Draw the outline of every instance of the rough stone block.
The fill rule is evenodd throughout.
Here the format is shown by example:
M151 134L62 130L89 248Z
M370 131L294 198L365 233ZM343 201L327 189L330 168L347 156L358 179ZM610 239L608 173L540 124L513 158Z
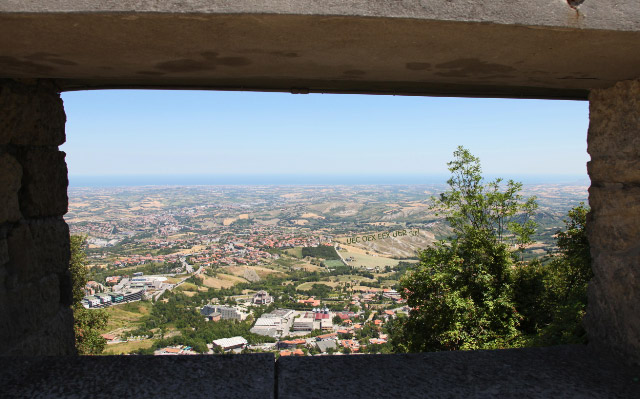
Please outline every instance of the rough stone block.
M590 107L590 122L588 132L588 151L593 160L607 159L622 160L628 159L633 161L640 158L640 81L623 81L608 89L594 90L589 95Z
M38 355L49 356L72 355L78 355L75 346L75 339L73 327L73 315L70 307L60 306L58 312L52 317L47 320L40 329L20 341L8 349L6 355Z
M279 399L334 398L546 398L637 398L640 393L640 384L633 383L634 371L603 359L594 357L586 346L570 346L484 351L458 351L414 354L302 357L281 357L276 364L278 395Z
M22 222L16 225L9 233L7 237L7 242L9 258L8 268L13 275L17 276L16 284L21 284L40 277L46 273L41 268L37 260L35 243L32 237L31 232L27 223Z
M55 398L84 397L111 399L115 397L160 399L169 398L194 398L239 399L246 398L265 399L274 398L275 364L273 354L248 354L244 355L157 356L88 356L66 357L14 357L2 359L14 366L0 371L0 381L3 397L10 398L38 397Z
M591 346L616 354L629 363L640 363L640 81L619 82L612 88L592 91L590 97L590 122L588 134L588 150L592 158L588 170L593 184L589 191L590 212L587 228L593 262L594 277L589 286L589 298L585 323Z
M7 240L3 238L1 239L0 240L0 266L1 266L9 262L9 256Z
M604 251L592 251L593 260L592 264L595 276L589 284L587 313L583 322L589 333L590 344L605 351L609 351L616 354L621 358L640 364L640 290L636 289L640 286L640 255L633 252L629 253L614 254Z
M587 228L591 247L595 249L614 251L625 251L633 248L640 247L640 187L625 187L621 184L615 183L603 187L591 186L589 190L589 199L592 210Z
M65 221L61 218L54 218L30 220L27 222L33 241L37 261L41 270L45 273L64 273L68 268L70 256L70 249L69 228Z
M36 145L40 146L44 145L57 146L65 143L65 125L66 119L61 98L56 87L51 81L43 80L37 80L26 83L4 79L0 81L0 110L2 110L2 118L0 118L0 144L11 144L32 146Z
M590 161L586 164L592 184L618 183L623 184L636 184L640 182L640 158L636 159L621 159L603 158Z
M7 249L7 266L17 279L15 284L19 284L40 278L45 275L55 273L63 280L67 274L70 256L70 248L68 227L62 218L47 218L18 223L9 232L5 241ZM2 253L0 251L0 260Z
M20 193L20 204L23 215L27 218L53 216L62 216L68 211L68 205L67 188L68 184L67 169L64 152L45 148L37 148L24 151L18 157L23 169L22 189Z
M6 353L14 348L19 343L30 337L49 333L47 327L60 310L59 280L57 275L52 274L35 281L15 286L3 293L0 297L0 354ZM72 318L69 327L73 328ZM39 354L44 352L30 352L34 354ZM51 353L56 353L56 349Z
M22 168L16 159L6 153L0 153L0 224L7 222L13 222L19 220L21 217L18 194L21 186L22 174Z

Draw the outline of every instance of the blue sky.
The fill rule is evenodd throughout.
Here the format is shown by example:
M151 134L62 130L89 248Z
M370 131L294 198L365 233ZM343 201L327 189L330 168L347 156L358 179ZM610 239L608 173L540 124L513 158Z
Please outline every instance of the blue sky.
M159 91L104 90L63 93L67 117L67 143L60 148L66 152L70 177L74 176L191 175L349 175L354 176L445 175L447 162L457 145L463 145L480 157L485 174L502 176L551 175L586 176L586 136L588 121L588 102L349 95L192 91Z

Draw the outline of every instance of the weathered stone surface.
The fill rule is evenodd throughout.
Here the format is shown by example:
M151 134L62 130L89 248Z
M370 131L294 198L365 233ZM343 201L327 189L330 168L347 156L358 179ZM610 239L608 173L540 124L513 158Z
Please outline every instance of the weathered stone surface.
M7 261L11 269L18 277L21 283L50 273L65 274L68 270L70 254L69 231L65 221L61 218L38 219L16 224L9 232L6 240L7 254ZM0 260L3 255L0 251Z
M590 243L592 250L623 251L635 248L640 248L640 211L640 186L625 187L619 183L612 183L605 186L591 186L589 190L589 197L590 205L593 210L588 228L590 233Z
M594 90L589 94L590 108L590 122L588 132L588 151L593 161L614 161L627 160L635 163L640 157L640 81L635 80L616 83L612 88L601 90ZM598 181L602 177L597 174L598 170L594 170L589 174L593 181ZM640 181L640 171L636 170L636 181Z
M0 153L0 224L7 222L13 222L19 220L21 216L18 198L18 193L21 185L22 173L22 169L17 160L7 153Z
M640 289L640 257L636 250L629 253L621 253L614 255L606 251L592 251L594 276L589 285L589 299L587 313L583 320L589 334L590 344L603 351L610 351L631 362L640 363Z
M591 246L594 276L589 286L589 297L585 324L589 337L590 345L603 351L609 351L631 363L640 364L640 168L640 81L627 81L618 83L610 89L593 91L590 96L590 123L588 135L588 150L592 158L588 170L592 183L589 200L591 208L587 225L587 232Z
M585 346L562 346L558 347L484 351L468 351L389 355L330 356L318 357L281 357L276 364L278 399L331 398L546 398L640 398L640 382L633 382L640 374L640 370L623 366L608 359L596 356Z
M65 90L105 88L175 88L280 91L297 93L316 92L444 95L586 99L590 89L611 87L618 80L640 78L640 11L635 0L590 0L573 7L565 0L294 0L185 0L181 1L119 0L0 1L0 76L19 78L52 78Z
M60 337L55 331L72 328L73 320L68 318L52 322L60 311L60 298L59 289L60 283L57 274L50 274L37 280L9 287L0 297L0 354L5 354L19 346L20 348L20 343L35 337L42 336ZM26 354L60 354L65 352L64 340L56 342L51 338L50 347L39 348L32 347L30 352L22 352ZM11 270L6 279L11 280Z
M640 158L622 158L605 157L589 161L587 165L589 175L592 176L592 183L597 184L613 183L628 184L633 184L638 182L640 173Z
M37 219L28 221L29 228L33 240L34 250L38 264L43 273L65 273L68 269L70 253L69 228L65 221L60 217L58 218Z
M5 264L9 261L9 256L7 240L4 238L0 238L0 266L4 265Z
M32 333L13 345L7 348L7 352L2 355L24 355L52 356L77 355L75 347L75 339L73 327L73 314L69 307L61 305L57 313L46 321L38 330Z
M23 168L22 188L20 194L20 204L23 215L27 218L53 216L62 216L68 211L68 205L67 188L68 184L67 169L64 152L46 148L33 148L20 153L19 160Z
M118 356L64 357L14 357L1 359L13 366L3 368L0 372L0 384L4 398L44 397L49 398L112 398L116 397L161 399L166 398L227 398L240 399L245 398L268 399L274 397L275 364L273 354L251 354L247 355L159 356Z
M45 274L37 260L37 254L34 242L28 224L23 222L18 224L11 229L7 237L7 242L9 258L9 269L14 276L16 276L15 285L21 284L40 277Z
M35 80L27 83L8 80L0 80L0 107L3 116L0 120L0 144L32 145L62 145L65 140L65 128L66 117L58 90L51 81L43 80Z
M61 217L67 211L67 171L63 153L56 150L55 146L63 143L65 116L60 97L52 81L35 80L27 82L0 80L0 354L15 353L39 355L74 354L73 316L69 307L71 286L68 268L69 256L69 228Z

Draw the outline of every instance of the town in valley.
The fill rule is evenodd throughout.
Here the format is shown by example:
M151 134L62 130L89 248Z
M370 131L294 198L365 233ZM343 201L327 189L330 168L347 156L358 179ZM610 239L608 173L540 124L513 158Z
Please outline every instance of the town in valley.
M397 285L404 272L419 261L419 251L452 234L450 228L434 207L432 198L447 189L443 183L418 185L323 185L76 187L69 188L69 211L65 218L72 234L85 236L89 275L82 304L89 309L102 309L109 314L108 325L102 335L107 342L105 354L143 353L156 355L270 352L280 356L296 356L390 352L389 335L396 319L408 316L408 308ZM538 227L533 244L528 245L522 257L553 255L554 237L568 210L587 199L587 184L525 184L523 195L536 195L539 206L536 216Z

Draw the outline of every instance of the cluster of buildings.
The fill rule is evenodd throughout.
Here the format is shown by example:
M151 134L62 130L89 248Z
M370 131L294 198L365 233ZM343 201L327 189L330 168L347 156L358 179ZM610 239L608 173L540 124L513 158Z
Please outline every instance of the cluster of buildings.
M145 290L143 289L133 289L131 290L103 293L98 293L84 297L81 302L85 308L101 308L110 306L116 304L142 300Z
M250 332L260 335L276 338L289 335L289 333L292 329L293 324L296 313L295 311L286 309L278 309L272 312L262 314L256 321Z
M180 248L191 248L195 246L204 246L206 247L191 254L191 262L207 266L255 264L266 264L280 257L278 255L267 252L263 248L290 248L296 246L317 246L330 241L330 236L295 236L287 235L282 238L278 238L279 232L270 230L266 231L259 230L251 233L232 235L223 240L213 234L191 236L189 238L166 241L156 239L149 243L153 249L173 248L177 252L172 254L144 255L132 255L116 259L113 263L116 267L125 267L141 265L148 263L175 263L180 261L180 257L184 256L177 253Z
M137 301L142 299L150 292L159 292L173 285L166 284L167 278L162 276L145 276L141 273L137 273L131 278L116 276L107 279L107 283L115 283L110 291L104 286L94 281L88 281L84 289L86 296L82 299L82 303L85 308L100 308L110 306L116 304Z
M243 319L243 315L238 308L226 306L214 305L209 304L202 307L200 311L200 314L210 321L229 320L237 320L239 321Z
M256 305L267 305L273 302L274 301L273 297L269 295L266 291L262 290L257 292L254 296L252 300L252 303Z

